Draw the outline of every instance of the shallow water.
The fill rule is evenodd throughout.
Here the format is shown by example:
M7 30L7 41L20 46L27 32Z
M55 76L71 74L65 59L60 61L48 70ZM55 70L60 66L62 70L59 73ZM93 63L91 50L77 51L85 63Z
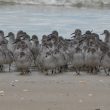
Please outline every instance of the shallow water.
M82 30L83 32L87 30L92 30L95 32L99 33L99 34L103 32L104 29L110 29L110 10L106 8L104 9L94 8L96 9L86 8L76 8L65 6L66 7L60 6L49 6L31 5L13 5L9 4L7 5L1 5L0 8L0 29L5 31L6 35L9 31L17 32L19 30L23 30L30 34L30 35L35 34L37 34L38 35L40 39L43 34L47 34L51 33L52 30L58 30L60 34L66 38L70 38L71 37L70 34L77 28L83 29ZM102 35L101 38L103 37Z

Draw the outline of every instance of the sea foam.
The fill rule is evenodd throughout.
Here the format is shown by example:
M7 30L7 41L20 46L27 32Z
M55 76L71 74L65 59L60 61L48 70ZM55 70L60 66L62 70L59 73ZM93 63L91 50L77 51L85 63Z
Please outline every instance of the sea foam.
M6 4L4 3L8 4L6 3L20 4L29 4L33 5L31 4L36 5L36 4L39 5L37 4L42 5L51 5L62 6L66 6L81 7L109 7L110 5L110 0L0 0L0 2Z

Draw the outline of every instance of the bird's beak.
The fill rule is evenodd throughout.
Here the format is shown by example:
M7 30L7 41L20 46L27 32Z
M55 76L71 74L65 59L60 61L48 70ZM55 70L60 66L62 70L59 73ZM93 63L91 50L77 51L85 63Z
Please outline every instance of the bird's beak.
M12 44L16 44L18 42L16 41Z
M84 37L86 34L83 34Z
M99 35L104 35L104 33L103 33Z
M10 36L5 36L5 38L6 38Z
M17 38L13 44L15 44L19 42L21 40L17 40Z
M75 34L76 33L72 33L71 35Z
M93 28L90 32L92 33L93 32Z
M75 38L75 36L70 37L73 38Z

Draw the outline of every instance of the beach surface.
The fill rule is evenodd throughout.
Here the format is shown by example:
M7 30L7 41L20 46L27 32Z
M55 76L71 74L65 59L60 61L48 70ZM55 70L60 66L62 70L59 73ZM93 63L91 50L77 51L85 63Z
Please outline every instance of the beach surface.
M73 75L73 72L67 72L53 76L45 76L44 74L37 72L32 72L31 75L25 76L21 76L20 77L19 72L14 72L8 73L10 72L6 72L4 73L0 73L0 110L110 110L110 77L103 74L96 75L92 75L82 72L80 76Z

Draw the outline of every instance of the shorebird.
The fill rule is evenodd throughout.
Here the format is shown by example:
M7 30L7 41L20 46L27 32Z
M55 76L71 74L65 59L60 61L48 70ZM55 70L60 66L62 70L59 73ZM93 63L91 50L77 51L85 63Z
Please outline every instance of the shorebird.
M5 41L5 40L1 42L0 45L0 50L1 54L0 59L0 63L1 65L8 64L9 64L9 70L10 72L10 68L12 63L14 59L13 54L7 47L7 43Z
M33 55L33 58L35 66L37 66L36 61L37 63L37 58L40 52L40 46L38 38L36 35L33 35L31 41L31 51Z
M105 35L105 37L104 42L108 44L110 41L110 32L108 30L104 30L104 32L100 35Z
M106 49L106 51L104 51L103 55L102 53L101 64L102 68L103 67L106 74L106 75L110 75L109 73L110 67L110 50Z
M14 53L14 56L16 67L21 71L21 75L24 75L30 72L29 68L31 65L33 59L32 58L32 54L26 43L24 41L20 41L18 46Z
M79 29L76 29L74 33L71 34L72 36L73 34L75 35L71 37L73 38L75 38L79 39L81 37L82 33L83 32Z
M15 36L14 33L10 32L9 32L7 36L5 36L9 38L7 48L8 46L8 49L12 52L14 52L15 48L15 43L14 45L15 40Z

